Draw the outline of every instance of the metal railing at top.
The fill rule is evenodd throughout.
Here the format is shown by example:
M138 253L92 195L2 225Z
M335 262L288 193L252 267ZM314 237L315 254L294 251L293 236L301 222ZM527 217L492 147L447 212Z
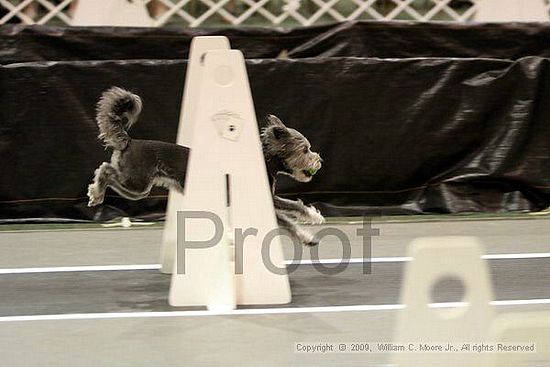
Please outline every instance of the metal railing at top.
M307 26L326 23L356 20L387 20L446 21L467 22L474 18L477 8L477 0L132 0L142 2L146 5L155 26L185 26L189 27L208 26L244 26L248 25L265 26ZM11 23L71 25L74 12L79 0L0 0L0 24Z

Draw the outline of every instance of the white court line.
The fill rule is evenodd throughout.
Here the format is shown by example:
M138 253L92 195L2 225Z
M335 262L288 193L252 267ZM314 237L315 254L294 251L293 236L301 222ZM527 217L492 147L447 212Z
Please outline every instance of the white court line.
M157 270L161 268L161 264L138 264L134 265L124 265L84 266L51 267L21 268L10 268L0 269L0 275L15 274L47 273L68 272L115 271L142 270ZM495 254L483 255L481 259L488 260L521 259L531 259L550 258L550 253L519 253L517 254ZM380 257L376 258L353 258L346 261L350 264L353 264L371 262L371 263L408 262L413 259L410 257ZM299 260L301 261L290 260L284 261L285 265L306 265L321 264L325 265L336 264L340 264L343 259L323 259L319 260Z
M550 253L519 253L517 254L492 254L484 255L483 254L482 259L490 260L513 259L521 259L544 258L548 258L550 257Z
M297 260L289 260L285 261L285 265L302 265L325 264L334 264L347 263L351 264L371 262L372 263L402 262L407 262L412 260L412 257L380 257L378 258L352 258L345 261L341 259L327 259L313 260L311 259L295 261Z
M511 254L489 254L481 256L482 259L487 260L523 259L529 259L550 258L550 253L513 253ZM377 258L353 258L346 261L351 264L368 262L375 263L398 262L408 262L412 260L412 257L381 257ZM302 265L325 264L338 264L342 262L342 259L323 259L319 260L305 260L295 261L293 260L285 261L285 265L297 264Z
M139 265L115 265L93 266L77 266L55 267L20 268L12 268L0 269L0 275L5 274L19 274L42 273L67 272L109 271L141 270L157 270L161 268L161 264L143 264Z
M220 312L204 310L188 311L137 312L102 313L67 314L45 315L13 316L4 316L0 317L0 322L37 321L68 320L75 320L137 318L180 317L224 316L264 315L283 314L324 313L353 312L387 311L404 309L406 306L399 304L388 304L384 305L367 305L333 306L307 307L283 308L247 309L240 309ZM527 300L507 300L495 301L489 302L493 306L511 306L534 305L550 305L550 299L529 299ZM447 302L443 303L433 303L429 305L432 308L441 308L464 307L468 304L464 302Z

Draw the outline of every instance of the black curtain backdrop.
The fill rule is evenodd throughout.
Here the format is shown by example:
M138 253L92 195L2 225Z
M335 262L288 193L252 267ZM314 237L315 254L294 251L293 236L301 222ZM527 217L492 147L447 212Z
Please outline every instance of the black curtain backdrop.
M550 205L550 117L547 112L550 93L550 68L543 45L550 44L550 27L540 24L525 24L456 26L447 24L365 23L287 30L242 29L238 30L94 29L7 26L0 28L0 91L2 98L0 121L0 221L105 220L122 215L156 220L164 216L167 192L158 188L149 198L135 202L124 200L110 190L104 205L87 209L86 190L98 165L111 156L96 138L98 132L94 119L95 102L102 91L115 84L140 94L145 102L142 118L130 132L136 138L175 142L190 36L201 34L229 34L234 48L241 48L248 57L247 66L259 123L270 112L304 133L326 163L311 183L301 184L284 178L277 189L281 195L317 205L325 215L342 215L530 211L538 210ZM281 50L288 50L291 60L274 60Z
M354 22L323 26L289 29L265 28L222 28L218 29L152 28L105 28L56 27L9 25L0 26L0 62L5 64L34 61L62 61L140 59L185 59L188 55L191 38L200 35L225 35L229 37L233 48L242 50L246 58L276 58L283 49L293 58L328 57L365 57L398 58L436 57L519 59L528 56L550 57L550 23L463 24L434 22L417 23L405 22Z

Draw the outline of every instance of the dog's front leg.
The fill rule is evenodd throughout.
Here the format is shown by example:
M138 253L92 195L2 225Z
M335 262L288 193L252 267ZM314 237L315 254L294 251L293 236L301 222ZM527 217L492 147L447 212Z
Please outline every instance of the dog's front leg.
M283 212L276 210L276 215L278 223L280 226L289 231L289 232L294 238L299 240L303 245L309 246L313 246L318 245L318 242L312 234L308 232L303 230L297 226L291 218L290 218Z
M279 197L274 195L273 200L275 209L282 212L292 216L296 218L297 220L312 224L321 224L325 223L325 218L321 214L315 207L311 206L305 206L301 200L296 201L285 199Z

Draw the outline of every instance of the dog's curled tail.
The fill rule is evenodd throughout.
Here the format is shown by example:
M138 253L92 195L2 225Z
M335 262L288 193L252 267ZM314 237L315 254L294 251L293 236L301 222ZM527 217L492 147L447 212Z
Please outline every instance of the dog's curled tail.
M140 97L124 89L117 87L113 87L103 92L97 105L97 112L96 119L100 133L98 138L104 142L106 146L110 147L116 150L124 150L131 139L127 132L130 128L137 120L142 108L142 102Z

